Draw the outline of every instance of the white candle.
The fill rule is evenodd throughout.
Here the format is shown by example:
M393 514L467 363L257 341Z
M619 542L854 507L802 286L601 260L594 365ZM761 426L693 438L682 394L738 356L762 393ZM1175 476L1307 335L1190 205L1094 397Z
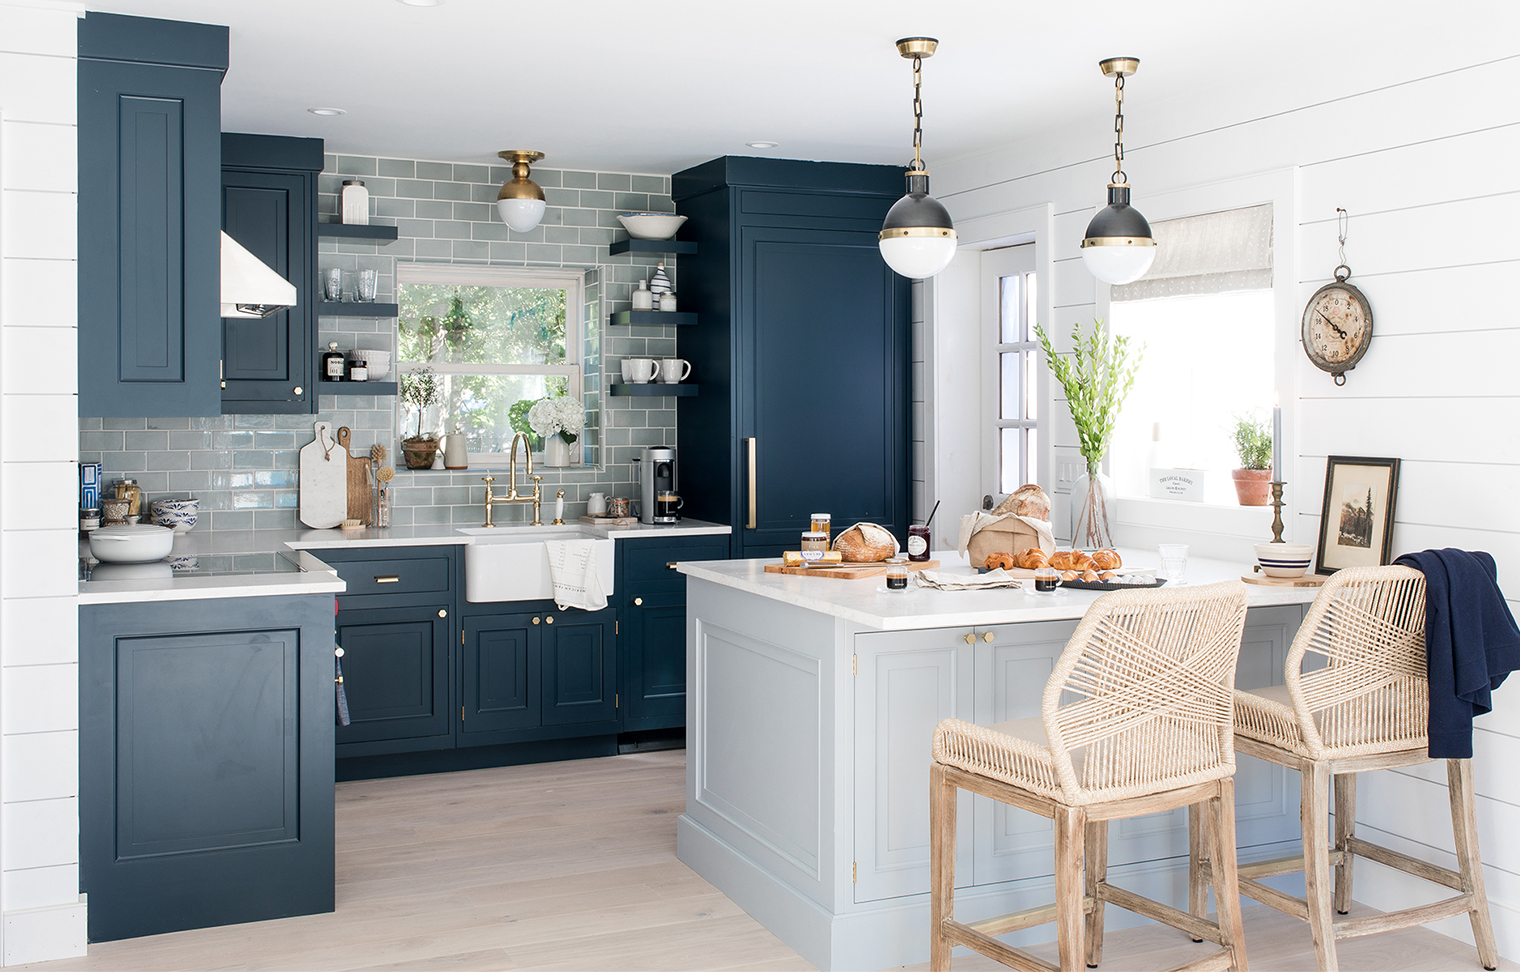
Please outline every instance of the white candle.
M1282 433L1281 410L1275 399L1273 410L1272 447L1273 452L1272 457L1273 479L1279 482L1284 482L1282 463L1281 442Z

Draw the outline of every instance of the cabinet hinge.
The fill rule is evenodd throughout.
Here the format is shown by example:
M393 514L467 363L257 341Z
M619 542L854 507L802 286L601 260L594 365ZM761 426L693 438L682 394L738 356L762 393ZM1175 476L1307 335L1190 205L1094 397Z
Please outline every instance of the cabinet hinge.
M858 654L852 654L852 675L858 675Z
M858 866L856 862L852 862L852 883L858 883Z

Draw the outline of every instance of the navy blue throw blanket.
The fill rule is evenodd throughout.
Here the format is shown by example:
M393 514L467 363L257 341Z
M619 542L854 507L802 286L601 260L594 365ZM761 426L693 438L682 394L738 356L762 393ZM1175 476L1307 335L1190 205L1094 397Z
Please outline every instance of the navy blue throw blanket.
M1447 548L1402 555L1395 562L1423 572L1427 585L1426 646L1430 696L1428 754L1431 758L1456 759L1472 757L1472 718L1491 711L1491 691L1501 685L1510 672L1520 668L1520 631L1497 584L1497 567L1491 554Z

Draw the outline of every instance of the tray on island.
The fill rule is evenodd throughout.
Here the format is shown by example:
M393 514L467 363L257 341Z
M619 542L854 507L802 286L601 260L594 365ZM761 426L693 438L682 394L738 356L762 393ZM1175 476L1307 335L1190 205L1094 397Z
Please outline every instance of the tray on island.
M1080 580L1072 581L1061 581L1060 587L1071 589L1106 592L1111 591L1155 589L1167 583L1165 578L1156 577L1147 583L1117 583L1110 581L1089 582Z

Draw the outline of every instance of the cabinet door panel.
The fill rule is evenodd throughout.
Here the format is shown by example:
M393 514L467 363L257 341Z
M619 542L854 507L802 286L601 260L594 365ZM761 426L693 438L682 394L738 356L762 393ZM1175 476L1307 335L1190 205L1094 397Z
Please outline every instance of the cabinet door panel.
M337 729L337 743L413 738L449 734L451 727L449 697L449 623L439 616L441 604L422 607L340 611L337 622L337 642L343 649L344 683L352 724Z
M635 605L630 596L619 641L621 649L619 664L624 673L622 707L625 730L631 731L682 726L685 722L686 676L686 605L684 592L651 593L634 589L642 603Z
M615 720L617 712L613 674L613 610L608 609L598 612L555 613L552 625L546 622L543 631L543 724L547 726L585 723Z
M518 614L492 617L467 618L464 625L464 641L461 661L465 714L461 730L467 734L509 729L532 728L541 725L541 626L531 623L537 615Z

